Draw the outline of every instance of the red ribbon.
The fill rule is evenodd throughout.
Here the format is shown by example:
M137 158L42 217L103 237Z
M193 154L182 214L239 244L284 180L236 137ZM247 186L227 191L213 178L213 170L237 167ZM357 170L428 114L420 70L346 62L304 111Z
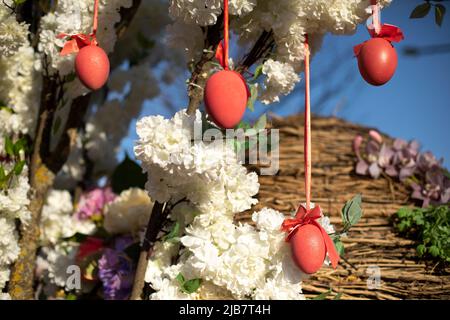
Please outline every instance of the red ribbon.
M88 35L86 34L72 34L61 33L56 37L60 39L68 37L69 39L65 44L63 48L60 53L61 57L62 56L77 52L82 48L86 46L93 45L98 45L96 37L97 28L98 24L98 0L95 0L94 6L93 29L92 33Z
M401 29L395 25L387 24L381 24L379 20L380 20L380 13L379 4L377 4L377 1L371 0L372 10L372 16L373 22L372 26L367 28L369 33L372 38L382 38L390 42L399 42L404 39L404 35ZM362 47L365 42L354 46L354 52L355 56L358 56Z
M229 19L228 0L224 0L224 40L220 42L217 48L215 55L215 57L219 62L224 69L227 70L229 69L229 63L228 59L229 53L228 54L229 42Z
M317 205L312 209L308 210L302 205L300 205L297 211L295 218L291 219L285 219L282 224L281 230L288 233L286 240L288 243L292 237L295 233L299 227L306 225L311 224L317 227L320 231L322 235L327 253L333 267L336 268L340 258L337 252L332 240L323 227L316 220L322 217L322 212L321 207Z

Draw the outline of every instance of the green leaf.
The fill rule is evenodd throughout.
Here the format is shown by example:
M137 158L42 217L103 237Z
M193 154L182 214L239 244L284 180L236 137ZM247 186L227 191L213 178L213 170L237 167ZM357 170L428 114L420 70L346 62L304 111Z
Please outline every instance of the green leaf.
M172 242L177 242L179 241L179 237L180 225L178 221L174 223L172 228L170 232L162 238L164 242L165 241Z
M15 164L13 170L15 175L18 176L22 173L25 163L25 160L22 160L16 163Z
M142 172L142 168L135 162L129 158L126 153L124 160L117 167L114 171L111 178L111 184L112 188L115 193L119 193L124 190L128 189L132 187L136 187L144 189L147 179L146 175Z
M65 300L77 300L77 296L75 294L69 293L70 294L66 295Z
M23 3L27 1L28 0L14 0L14 3L17 5L23 4Z
M326 297L330 295L332 291L330 290L332 289L328 289L328 290L324 292L313 298L311 299L314 300L325 300Z
M14 144L9 136L5 136L5 150L8 156L14 157Z
M349 228L357 223L360 219L362 215L362 211L361 206L362 199L361 194L357 194L359 195L354 196L351 200L347 201L341 211L344 228L345 231L349 229Z
M195 292L200 287L201 283L201 279L197 278L196 278L184 282L183 286L181 288L184 293L190 294Z
M2 165L0 165L0 182L4 181L6 178L5 170L4 169Z
M71 73L65 77L65 82L68 82L66 83L74 81L76 78L76 73L72 72L74 73Z
M411 12L410 17L412 19L422 18L426 16L429 12L431 8L431 4L428 2L426 2L415 7L415 9Z
M9 107L2 105L0 105L0 111L2 110L7 111L7 112L12 114L14 113L13 109L12 109Z
M254 105L256 101L258 94L258 88L257 84L251 84L250 86L249 84L250 90L250 96L247 103L247 106L249 110L254 111Z
M446 8L441 4L436 4L435 7L435 20L436 24L440 27L442 24L443 20L446 10Z
M257 132L258 131L265 129L265 128L267 124L267 118L266 114L263 114L256 122L254 126L254 128Z
M180 290L186 294L190 294L194 292L200 287L201 283L201 279L197 278L188 280L185 280L185 278L180 272L176 277L176 279L180 285Z
M257 80L262 73L263 68L263 64L258 65L255 69L255 70L252 80L255 81Z
M184 276L180 273L176 276L176 280L178 281L181 286L185 283L185 279Z
M417 246L416 250L419 257L421 257L426 253L426 249L425 245L421 244Z
M341 292L337 293L333 300L340 300L343 294L344 293Z
M20 150L21 152L23 150L26 154L28 147L28 143L26 138L24 137L22 137L18 140L17 140L13 147L14 151L14 154L17 158L20 154Z
M434 257L437 257L438 256L440 252L439 248L435 245L432 245L429 249L430 254Z
M340 241L340 237L335 237L333 240L337 253L338 251L339 256L343 256L344 252L344 246L341 240Z
M75 242L80 243L85 241L89 236L89 235L84 234L78 232L73 235L73 236L66 238L61 239L67 241L71 242Z

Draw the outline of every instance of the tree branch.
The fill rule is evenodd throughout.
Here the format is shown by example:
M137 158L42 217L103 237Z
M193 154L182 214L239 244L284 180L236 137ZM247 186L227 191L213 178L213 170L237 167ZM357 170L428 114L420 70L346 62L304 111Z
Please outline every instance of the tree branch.
M29 178L32 192L29 208L32 217L27 225L21 225L21 237L19 244L21 250L18 258L13 266L9 284L9 292L12 298L21 300L34 298L33 288L34 282L34 269L37 249L39 244L40 217L47 193L53 185L55 177L66 161L70 153L70 146L78 129L83 125L83 119L89 104L90 94L76 98L72 102L68 120L65 126L65 131L54 152L50 152L50 141L52 133L53 120L59 100L63 92L63 83L55 76L44 75L37 125L30 166ZM123 21L116 25L118 33L122 33L134 16L142 0L134 0L131 8L119 10Z
M249 69L252 65L262 58L264 58L273 48L275 44L272 30L270 31L263 31L259 38L257 40L254 45L250 51L239 64L235 71L242 73Z
M204 44L204 48L200 60L196 63L188 84L188 90L189 102L187 110L187 114L192 115L199 107L203 100L203 93L205 84L209 74L209 62L214 59L216 49L222 38L223 13L222 15L218 17L217 23L213 26L207 27L204 28L205 39Z
M145 277L148 261L152 253L153 246L157 238L158 234L162 227L170 210L166 210L166 205L162 203L156 201L153 206L151 215L147 226L145 235L142 243L141 248L138 264L136 269L132 291L130 298L132 300L137 300L141 299L142 291L144 287Z

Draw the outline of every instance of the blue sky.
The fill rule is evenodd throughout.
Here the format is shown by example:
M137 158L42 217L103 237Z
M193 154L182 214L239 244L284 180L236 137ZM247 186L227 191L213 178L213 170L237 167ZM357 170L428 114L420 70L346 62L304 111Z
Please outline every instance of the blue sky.
M409 14L415 6L424 1L418 0L394 0L392 5L382 11L382 22L393 24L401 27L405 35L405 40L395 45L399 58L397 72L388 84L380 87L374 87L366 84L359 74L356 61L353 57L353 46L370 38L364 25L359 26L356 33L350 36L340 36L326 35L322 48L314 57L311 63L312 87L312 107L315 112L324 115L334 115L356 123L376 128L389 135L406 139L416 139L421 143L423 151L430 150L439 158L444 157L446 168L450 167L450 52L415 56L404 56L403 51L404 47L450 44L450 2L443 2L447 7L447 14L441 27L436 26L433 12L423 19L409 19ZM267 109L283 116L297 113L303 109L303 82L299 83L294 93ZM180 80L176 85L166 88L174 106L185 106L187 102L184 83ZM163 105L161 97L145 103L142 115L161 114L167 115L167 111ZM136 136L133 122L130 128L129 136L122 142L122 148L132 155L132 146ZM257 104L254 112L247 111L246 118L250 120L267 110L265 106ZM324 94L329 97L323 100Z

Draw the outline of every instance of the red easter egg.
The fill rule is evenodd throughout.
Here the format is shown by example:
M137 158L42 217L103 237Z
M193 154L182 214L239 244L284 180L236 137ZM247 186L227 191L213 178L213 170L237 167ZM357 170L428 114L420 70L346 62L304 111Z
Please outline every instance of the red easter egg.
M83 84L88 88L92 90L97 90L101 88L106 82L108 78L110 70L110 65L108 57L103 49L95 45L90 45L82 48L77 55L75 61L75 69L78 77Z
M222 128L233 128L240 122L245 112L247 102L249 94L245 81L239 73L228 70L222 70L212 75L208 80L205 87L204 96L204 100L207 113L216 124Z
M395 49L389 41L382 38L373 38L363 43L363 44L358 55L358 64L359 70L363 78L370 84L377 86L383 85L391 79L395 72L397 65L397 54Z
M326 253L326 249L324 240L320 230L317 226L309 224L301 226L297 229L291 238L290 241L293 259L297 266L304 272L308 274L314 273L320 269L324 261Z

